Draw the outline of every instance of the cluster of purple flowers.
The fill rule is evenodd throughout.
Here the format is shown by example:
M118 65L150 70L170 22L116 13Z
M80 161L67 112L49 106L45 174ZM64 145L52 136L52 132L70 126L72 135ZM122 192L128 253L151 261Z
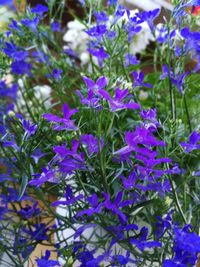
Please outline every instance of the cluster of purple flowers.
M97 9L90 5L89 23L84 21L85 27L84 34L88 37L84 53L91 55L87 67L80 64L77 50L62 48L57 38L62 32L60 6L46 1L46 5L39 4L33 8L27 7L26 12L10 22L8 29L0 38L0 50L2 57L0 64L0 153L0 252L6 253L16 266L22 266L27 261L38 244L48 244L57 255L57 259L53 259L50 249L35 259L36 266L61 266L60 258L69 266L77 265L82 267L117 266L159 266L167 267L180 266L185 267L194 266L200 251L199 222L198 206L200 202L198 180L200 137L198 119L198 104L193 108L192 103L198 96L197 87L199 64L199 47L200 33L186 26L181 14L188 14L185 9L200 5L200 1L184 1L175 8L172 15L177 20L178 25L167 23L159 27L156 22L160 14L160 9L140 12L132 12L114 1L107 1L104 7L99 3ZM156 45L150 48L154 72L149 73L152 66L145 68L146 60L145 54L133 54L130 49L130 45L144 30L145 24ZM46 107L36 95L41 93L37 87L40 83L51 86L50 106ZM186 70L186 58L198 61L190 71ZM87 11L87 1L80 1L83 10ZM71 236L63 237L64 231L74 232ZM191 103L187 104L187 96L191 96ZM55 16L51 17L52 11L57 8ZM64 210L64 214L60 213L60 209ZM146 93L146 99L141 96ZM189 136L187 142L184 136ZM25 104L20 103L21 98Z

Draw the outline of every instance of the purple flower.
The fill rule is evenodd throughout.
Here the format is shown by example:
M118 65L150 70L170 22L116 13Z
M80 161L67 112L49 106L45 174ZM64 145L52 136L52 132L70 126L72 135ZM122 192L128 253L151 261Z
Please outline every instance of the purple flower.
M127 179L123 176L121 176L122 181L123 185L124 188L128 190L133 188L135 186L136 180L137 179L136 172L134 171L132 171Z
M17 21L13 19L11 19L11 22L8 26L9 28L17 31L20 31L21 29Z
M95 137L91 134L83 134L85 135L81 135L80 140L81 143L87 146L87 148L89 156L90 158L93 154L97 154L99 151L99 149L98 138ZM102 138L101 137L100 144L101 147L99 148L102 149L104 145L104 142Z
M54 21L54 22L51 23L51 30L54 32L60 32L61 28L61 26L59 22Z
M129 18L129 23L125 25L125 30L127 31L128 35L128 42L130 43L133 37L139 33L142 29L142 26L141 26L137 24L141 23L138 19L138 17L136 16L130 17L130 11L126 10L128 18Z
M152 122L156 122L155 121L157 122L156 116L157 116L157 110L155 109L150 109L148 110L142 110L140 113L141 117L143 118L141 119L147 120Z
M178 266L176 267L183 266L185 267L190 266L194 266L196 262L197 258L197 254L199 253L200 249L200 238L196 233L192 233L190 229L190 225L186 225L181 229L176 226L178 225L175 225L173 230L174 234L174 238L173 255L174 253L173 259L166 259L163 266L165 267Z
M145 122L144 124L146 129L147 127L148 129L153 131L157 129L157 126L158 128L160 126L159 121L158 123L156 116L157 118L157 110L155 109L151 109L147 110L144 110L140 112L140 115Z
M129 230L130 231L134 231L133 230L137 231L138 230L138 226L135 224L124 224L126 225L108 226L106 229L110 232L112 233L117 237L113 239L117 239L116 238L119 240L124 240L126 239L126 235L123 233L126 232L130 234Z
M193 151L193 150L200 149L200 144L198 144L198 143L200 139L200 134L198 132L194 131L189 137L189 141L188 143L182 142L179 144L184 148L185 152L185 153L189 153Z
M115 38L117 34L116 33L115 31L109 31L106 33L106 37L111 41Z
M86 98L85 98L79 90L76 91L77 95L80 97L82 104L87 105L85 106L91 107L96 109L101 108L101 104L99 103L101 99L101 97L98 92L100 91L98 90L105 88L105 87L107 84L107 80L105 76L102 76L97 79L95 83L92 79L88 78L90 77L83 76L83 79L88 90L88 94Z
M35 19L27 19L29 18L25 19L22 19L21 22L23 25L30 29L34 32L37 33L38 31L37 27L38 27L39 20L38 17L33 18Z
M13 41L12 40L9 44L9 42L5 42L5 46L3 50L4 53L11 58L12 58L17 61L19 61L23 60L28 56L28 52L20 49L20 48L15 45Z
M23 129L25 130L24 137L26 139L27 139L32 135L34 135L37 129L37 125L35 124L31 124L30 121L23 119L22 122Z
M91 171L92 169L87 166L86 165L84 158L83 153L78 154L77 151L79 146L79 142L76 140L72 140L72 146L71 150L67 149L65 145L57 146L54 147L54 152L57 153L56 156L57 157L59 161L60 171L64 173L71 174L75 172L73 171L80 170L86 170Z
M42 173L40 174L34 174L33 176L37 178L31 180L29 183L29 185L34 186L37 188L44 184L46 182L58 183L58 179L56 178L56 174L55 170L53 170L48 167L46 168L42 168Z
M179 248L179 249L183 250L192 254L199 253L200 251L200 236L195 233L189 231L190 228L191 227L186 225L183 229L180 229L176 227L174 229L174 239L176 244Z
M98 23L100 23L108 21L108 17L106 13L104 11L100 12L94 11L94 15Z
M125 140L127 144L125 147L115 152L114 154L125 154L129 152L136 151L138 151L142 152L141 148L137 145L150 146L165 146L165 143L162 141L158 141L153 135L151 131L143 127L144 128L140 128L138 126L134 132L126 132L125 135ZM156 156L155 151L152 155L152 152L144 148L144 154L151 153L148 155Z
M120 191L117 195L114 201L112 202L111 202L109 194L104 192L103 195L105 199L104 203L103 201L103 206L107 209L111 211L113 214L117 215L121 223L125 223L127 220L127 218L125 214L120 210L119 209L120 207L124 207L129 205L133 203L133 201L131 200L122 200L123 196L123 191Z
M162 80L168 77L170 78L174 76L172 69L171 68L169 72L168 67L165 63L162 67L162 75L160 77L161 81Z
M64 48L64 53L70 56L71 57L75 58L76 59L80 58L79 57L77 53L72 49L70 48L66 48L65 50Z
M97 79L95 83L92 79L91 79L85 76L83 76L83 79L88 89L88 90L92 90L93 92L98 93L98 90L105 88L107 85L107 80L105 76L102 76Z
M65 195L63 196L67 199L64 201L62 201L58 200L52 203L51 205L54 207L60 205L64 205L69 206L67 205L72 205L78 201L79 200L83 199L84 195L83 197L83 194L79 194L79 195L75 197L73 194L72 189L70 185L67 185Z
M40 208L36 207L38 206L38 202L36 202L31 206L28 204L26 204L24 208L23 206L18 212L18 213L23 219L27 219L26 220L31 218L31 217L39 215L41 211Z
M172 225L172 220L171 215L174 211L175 210L171 210L166 216L164 219L161 217L160 216L156 216L156 217L158 221L156 223L156 233L155 231L156 237L157 239L161 238L166 230L170 229Z
M59 262L58 261L49 259L50 257L50 251L48 250L46 250L45 254L46 255L39 259L36 259L37 265L39 267L45 267L49 266L47 267L61 266Z
M120 4L117 8L116 13L115 11L115 16L114 23L116 23L120 18L124 16L125 12L127 12L127 10L121 5Z
M44 5L40 4L37 4L36 6L31 9L32 13L34 13L40 16L41 17L42 17L44 13L48 12L48 7Z
M131 73L134 79L133 87L141 86L150 88L154 87L152 85L148 83L144 83L143 80L144 82L144 74L141 72L134 71Z
M184 85L185 79L188 75L190 72L187 72L181 75L176 75L175 77L171 77L171 79L172 83L176 86L179 92L179 93L183 94Z
M186 53L191 54L192 58L196 58L197 60L197 64L194 69L194 71L195 71L199 70L200 66L199 61L199 49L200 49L199 45L200 37L200 33L198 32L191 32L189 28L187 27L185 28L184 28L180 31L181 35L185 40L185 43L183 51L185 55Z
M103 65L103 60L107 58L109 58L109 56L105 51L103 47L99 48L101 49L87 49L88 52L92 55L97 58L99 66L102 67Z
M30 236L31 240L40 241L49 240L49 235L48 237L47 232L51 229L44 223L40 223L38 224L34 224L34 227L30 228L22 228L22 231Z
M30 241L22 237L20 237L17 235L15 235L14 238L15 238L13 246L13 254L16 255L20 255L21 253L22 258L25 259L33 252L34 248L34 246L30 244L27 243Z
M148 233L148 228L146 227L142 227L139 234L139 239L134 238L130 238L130 243L135 245L136 247L142 251L146 250L145 249L145 248L149 248L160 247L162 246L160 242L156 241L147 241Z
M76 256L77 260L81 263L79 266L80 267L97 267L101 266L98 264L103 260L100 254L100 256L99 256L95 259L93 254L95 253L95 249L91 251L89 251L86 247L82 247L84 248L78 251L78 255Z
M11 64L11 69L13 74L22 75L24 74L31 75L32 64L31 66L31 64L26 62L23 60L19 61L16 61Z
M17 84L14 84L10 87L8 87L4 81L0 81L0 93L1 97L8 97L14 101L15 101L17 96L18 86Z
M128 53L125 55L125 67L127 67L131 65L136 65L140 64L140 62L137 58L137 57Z
M35 61L40 63L44 63L48 65L49 65L50 61L49 63L49 58L43 51L39 50L38 51L34 51L32 52L32 56L33 56Z
M130 101L127 103L122 103L122 100L128 95L129 91L128 89L122 90L121 91L118 87L116 90L115 88L115 95L113 100L110 95L107 91L106 91L102 89L99 90L99 94L100 94L108 101L110 105L111 111L116 112L114 111L125 109L140 109L140 105L131 101Z
M165 260L163 264L163 267L188 267L188 264L181 263L178 259L178 261L174 260ZM182 258L186 256L184 255L182 255ZM180 260L182 261L181 257Z
M74 121L70 119L72 115L79 111L76 109L74 109L70 110L68 105L65 103L63 106L62 110L63 112L63 118L58 117L57 115L51 114L43 114L43 117L50 122L54 123L55 124L53 128L54 130L59 131L65 130L72 131L76 131L77 129L77 128L74 123Z
M160 26L162 27L157 27L156 30L158 34L158 36L156 38L157 42L161 44L164 43L166 43L168 40L168 30L166 26L164 25Z
M60 80L62 77L62 73L64 72L60 69L53 69L52 73L53 77L57 80Z
M153 23L155 19L159 16L160 12L160 9L153 9L155 10L148 11L144 11L140 13L135 14L137 15L137 16L141 21L142 22L146 21L148 23L149 27L152 32L154 31L154 23Z
M79 211L76 216L79 217L83 217L84 215L91 216L92 216L92 215L97 213L97 214L101 212L103 205L102 203L99 204L98 198L97 194L93 194L92 196L88 197L87 196L87 201L88 201L91 207L92 208L90 208L83 210Z
M137 261L130 258L130 253L128 250L126 253L126 256L118 254L119 255L116 255L112 256L111 265L112 266L126 266L126 264L130 263L135 264L132 266L136 266L134 265L138 262Z
M88 94L87 97L84 97L82 93L78 90L76 92L80 99L82 104L95 109L100 109L101 107L100 101L100 97L96 95L95 94L92 90L88 90Z
M99 38L97 37L102 37L107 31L107 29L105 25L96 25L98 26L94 26L88 30L85 31L89 36Z
M143 163L148 168L152 168L152 167L162 163L170 163L173 161L169 158L160 158L156 159L157 153L154 153L152 150L144 149L138 147L134 150L138 153L135 156L135 158Z
M143 184L139 184L139 182L135 187L140 191L146 192L153 191L157 192L162 199L165 196L166 192L170 192L171 190L171 186L169 181L167 180L159 182L154 181L146 183L146 186L144 181Z
M118 0L109 0L108 3L109 5L113 6L117 4Z
M31 153L31 159L32 157L36 165L37 164L38 164L40 158L44 157L46 154L47 153L43 153L40 149L36 149L32 155Z

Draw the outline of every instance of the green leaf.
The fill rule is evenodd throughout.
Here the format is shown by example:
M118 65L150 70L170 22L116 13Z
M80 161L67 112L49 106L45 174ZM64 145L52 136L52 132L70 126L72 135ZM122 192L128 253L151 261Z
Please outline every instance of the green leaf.
M139 205L138 203L136 206L135 205L131 211L130 215L132 216L137 214L139 212L145 207L151 204L155 203L155 200L148 200L143 202L142 201Z
M28 183L28 176L27 175L23 175L22 178L22 180L19 191L18 201L21 199L24 194L25 191Z

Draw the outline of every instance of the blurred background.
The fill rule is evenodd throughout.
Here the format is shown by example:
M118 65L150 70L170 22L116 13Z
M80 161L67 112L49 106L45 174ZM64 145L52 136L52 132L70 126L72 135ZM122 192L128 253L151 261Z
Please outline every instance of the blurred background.
M33 6L37 4L45 4L45 0L0 0L0 29L5 27L5 26L9 21L10 18L14 17L17 11L21 11L25 8L26 4ZM137 8L139 9L148 10L162 7L166 9L167 10L172 10L172 6L169 0L119 0L120 3L131 9ZM66 25L66 23L73 19L69 11L74 11L72 12L79 16L83 13L79 0L65 0L65 9L63 15L63 25ZM60 0L58 1L62 1L64 0Z

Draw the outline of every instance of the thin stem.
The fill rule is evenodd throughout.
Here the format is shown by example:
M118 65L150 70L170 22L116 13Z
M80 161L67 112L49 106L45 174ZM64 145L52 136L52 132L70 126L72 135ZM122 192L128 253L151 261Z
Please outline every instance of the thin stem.
M192 132L192 128L191 123L189 111L186 99L185 92L183 96L184 103L186 114L187 119L188 123L188 125L190 133Z
M109 190L108 191L108 186L106 176L105 166L104 162L103 153L103 148L101 146L101 140L102 124L102 115L101 113L99 117L98 128L98 147L99 151L100 167L103 180L103 184L104 186L106 191L108 192Z
M179 201L177 193L175 187L174 182L170 176L169 179L172 189L173 195L174 195L175 203L179 212L180 212L180 214L185 224L187 224L187 220L186 220L185 216L181 207L181 205Z
M169 87L170 99L171 115L171 116L174 122L176 119L176 115L175 100L174 93L170 77L170 65L168 65L168 79Z

